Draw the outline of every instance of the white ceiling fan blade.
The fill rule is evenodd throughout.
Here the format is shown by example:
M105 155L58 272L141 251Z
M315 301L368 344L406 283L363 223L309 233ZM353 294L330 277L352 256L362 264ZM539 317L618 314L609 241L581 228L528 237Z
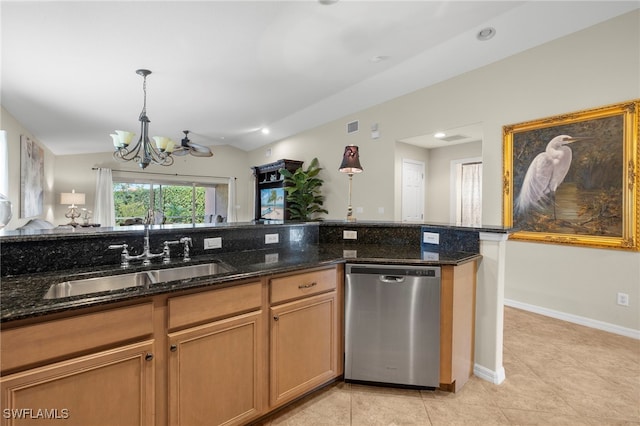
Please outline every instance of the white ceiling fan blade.
M207 147L202 145L196 144L190 142L189 144L190 150L192 155L196 156L205 157L209 157L213 155L212 151Z
M188 154L190 150L189 148L181 147L180 148L176 148L172 153L172 155L181 156L187 155Z

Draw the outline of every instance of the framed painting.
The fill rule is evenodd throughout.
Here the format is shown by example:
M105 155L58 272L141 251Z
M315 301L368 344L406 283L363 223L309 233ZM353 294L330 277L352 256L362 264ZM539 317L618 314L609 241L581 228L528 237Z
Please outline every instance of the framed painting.
M604 248L639 250L640 226L640 182L638 141L640 130L638 119L640 99L626 102L512 125L503 126L503 225L515 228L509 239Z
M25 135L21 135L21 172L20 176L21 190L21 197L20 218L29 218L41 215L43 213L44 185L44 150L35 142Z

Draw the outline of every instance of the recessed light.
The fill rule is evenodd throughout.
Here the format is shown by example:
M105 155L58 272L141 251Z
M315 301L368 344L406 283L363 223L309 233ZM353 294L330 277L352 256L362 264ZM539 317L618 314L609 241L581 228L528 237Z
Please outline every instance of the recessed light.
M270 133L270 130L268 128L264 127L261 129L261 133L266 135Z
M438 132L433 135L436 138L441 139L439 138L443 138L447 135L446 134L442 132Z
M478 32L476 36L477 39L481 41L486 41L494 37L496 33L496 32L495 28L491 27L486 27Z
M338 0L318 0L319 3L323 5L330 5L334 4L338 2Z

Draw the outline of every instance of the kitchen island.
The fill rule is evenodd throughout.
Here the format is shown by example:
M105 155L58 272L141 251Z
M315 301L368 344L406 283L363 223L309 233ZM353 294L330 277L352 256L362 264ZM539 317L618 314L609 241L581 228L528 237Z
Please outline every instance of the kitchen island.
M464 375L473 372L473 343L474 299L460 305L454 298L458 288L467 288L462 294L474 296L476 262L482 257L475 251L431 251L421 243L422 226L357 226L358 241L339 241L342 224L274 224L211 228L151 229L152 245L156 251L163 239L189 234L195 243L191 265L215 261L230 266L230 270L220 274L170 281L109 292L50 299L42 299L51 285L66 280L136 272L149 268L161 269L184 266L178 249L168 264L132 265L125 270L119 268L118 253L98 248L125 240L140 246L140 228L129 232L107 230L86 235L52 236L13 235L1 238L3 251L2 304L3 406L11 400L35 401L32 396L56 382L52 377L63 377L76 388L95 379L77 371L109 371L109 377L122 377L121 387L135 377L128 413L139 412L139 424L196 424L195 413L218 423L244 424L342 376L344 279L343 263L348 262L441 265L445 271L443 285L445 308L442 315L455 315L454 307L466 306L466 335ZM455 391L468 377L455 376L454 362L461 335L449 317L441 322L450 328L443 333L444 362L441 366L442 387ZM4 266L5 260L54 248L61 252L82 245L93 266L73 256L60 256L41 272L42 265ZM222 238L222 250L204 250L204 238ZM223 405L213 406L202 399L202 385ZM229 372L242 371L232 393ZM112 369L121 361L128 365L121 373ZM206 372L215 371L225 381L215 381ZM279 242L265 244L267 234ZM91 393L87 387L84 398Z

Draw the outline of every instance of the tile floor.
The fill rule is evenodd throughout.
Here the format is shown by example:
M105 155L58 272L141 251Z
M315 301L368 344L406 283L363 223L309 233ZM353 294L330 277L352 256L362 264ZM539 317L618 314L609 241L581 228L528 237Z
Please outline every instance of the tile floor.
M423 391L373 387L339 382L315 393L261 422L260 426L347 425L545 425L553 424L576 425L640 425L640 341L554 319L512 308L505 308L504 353L505 381L500 385L495 385L473 376L457 394L435 391Z

